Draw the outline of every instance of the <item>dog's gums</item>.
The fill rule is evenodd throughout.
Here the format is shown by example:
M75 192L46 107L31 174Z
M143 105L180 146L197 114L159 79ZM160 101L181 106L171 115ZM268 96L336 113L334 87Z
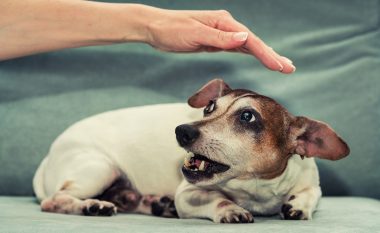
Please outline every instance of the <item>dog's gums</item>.
M192 182L195 182L202 179L206 179L213 178L211 177L215 174L220 173L227 171L230 167L227 165L211 160L205 156L198 154L193 154L189 157L186 157L182 169L182 171L184 175L187 179L188 180Z

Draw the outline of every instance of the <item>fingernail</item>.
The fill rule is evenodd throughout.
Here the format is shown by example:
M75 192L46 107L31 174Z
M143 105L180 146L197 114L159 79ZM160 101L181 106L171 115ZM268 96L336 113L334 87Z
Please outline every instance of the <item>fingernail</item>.
M282 57L287 63L291 65L292 63L293 65L293 61L286 57Z
M280 57L291 67L292 71L292 73L296 71L296 67L294 66L293 61L286 57L282 56Z
M281 63L277 62L279 66L279 70L277 71L282 72L284 68Z
M233 36L233 40L241 42L242 41L246 41L248 37L248 32L237 32L239 33L235 33Z

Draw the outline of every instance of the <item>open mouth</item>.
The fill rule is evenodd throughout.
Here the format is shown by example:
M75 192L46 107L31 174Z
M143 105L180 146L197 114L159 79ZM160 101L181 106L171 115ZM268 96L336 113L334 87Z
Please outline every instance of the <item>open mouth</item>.
M182 168L182 171L187 180L192 181L196 181L201 179L205 179L212 178L213 174L221 173L227 171L230 167L227 165L211 160L208 158L202 155L198 154L194 154L190 157L185 158L184 164Z

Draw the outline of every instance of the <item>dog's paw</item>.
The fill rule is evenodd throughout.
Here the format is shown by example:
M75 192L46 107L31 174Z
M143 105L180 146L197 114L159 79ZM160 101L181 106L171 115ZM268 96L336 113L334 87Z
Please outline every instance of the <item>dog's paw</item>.
M307 220L312 219L312 209L309 208L308 201L304 198L297 196L294 195L290 196L288 200L282 205L280 214L283 219L288 220Z
M82 209L82 211L83 215L88 216L111 216L117 213L117 209L115 205L113 203L104 201L100 201L95 199L88 199L84 201L84 205Z
M248 211L238 206L234 205L229 205L231 206L225 206L227 207L221 209L214 219L214 222L219 223L253 223L254 221L252 214Z
M294 207L289 203L286 203L282 205L281 211L281 215L283 219L288 220L307 220L308 218L304 211L300 209L298 209Z
M174 204L174 200L171 198L167 196L163 196L158 200L152 201L151 204L151 210L152 214L156 216L173 217L178 217L178 215Z

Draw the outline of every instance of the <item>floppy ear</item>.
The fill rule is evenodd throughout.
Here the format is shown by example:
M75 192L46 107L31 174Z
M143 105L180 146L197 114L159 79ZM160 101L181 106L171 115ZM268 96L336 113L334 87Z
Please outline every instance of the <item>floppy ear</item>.
M290 135L292 147L292 153L299 154L302 158L303 156L310 157L318 157L324 159L334 160L338 160L347 156L350 152L350 150L346 143L337 135L331 127L326 124L322 122L309 119L305 117L296 117L294 122L291 125L290 131Z
M188 99L188 104L192 107L197 108L201 108L206 106L209 102L209 101L220 97L225 95L231 91L231 88L221 79L213 79L201 88L201 89Z

